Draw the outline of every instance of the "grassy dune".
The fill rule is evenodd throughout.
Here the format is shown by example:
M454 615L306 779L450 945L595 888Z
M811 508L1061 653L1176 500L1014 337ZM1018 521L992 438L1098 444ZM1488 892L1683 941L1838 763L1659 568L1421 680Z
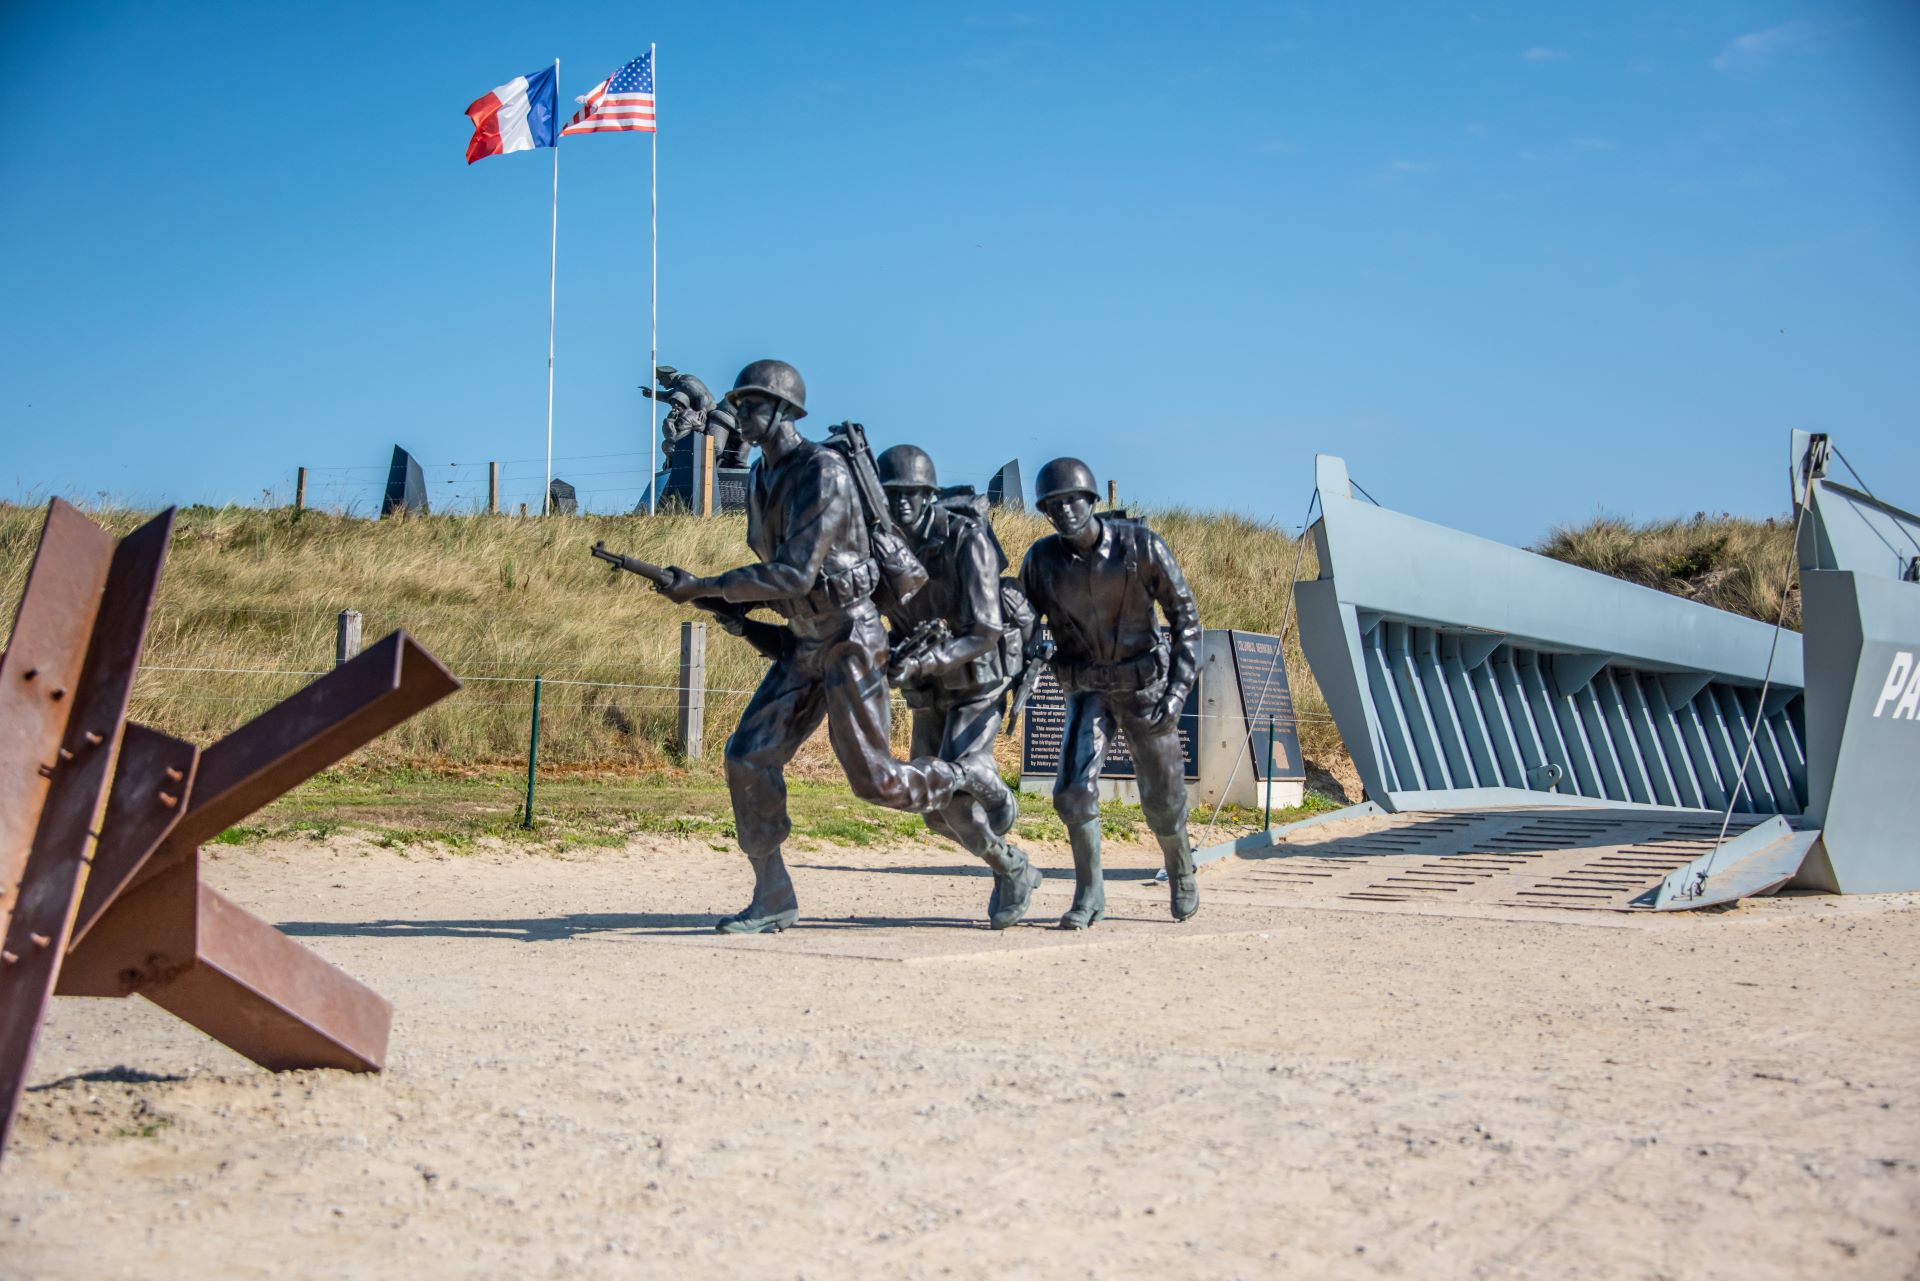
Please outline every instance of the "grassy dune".
M181 511L134 701L134 718L197 741L210 741L330 667L338 612L359 609L367 643L399 627L410 631L466 683L462 691L387 735L364 755L368 763L483 769L525 760L532 676L543 675L542 761L556 768L680 769L671 748L681 619L697 618L587 555L595 539L647 559L711 573L748 559L743 518L581 516L528 519L463 515L376 521L285 509L193 508ZM1276 632L1287 610L1287 578L1317 573L1313 553L1273 527L1237 517L1168 510L1150 518L1169 540L1195 589L1204 625ZM706 734L717 749L766 665L743 643L710 626ZM9 629L44 514L42 507L0 506L0 608ZM1307 756L1322 761L1342 750L1296 644L1289 662ZM1005 514L995 526L1014 563L1047 527L1033 515ZM822 743L815 743L797 761L798 773L827 777L834 772ZM110 509L89 514L120 534L145 515ZM1005 765L1018 759L1014 740L1003 739ZM694 771L715 770L716 749Z
M525 762L533 675L543 675L542 760L551 769L715 770L715 752L691 767L672 751L680 620L692 616L587 555L594 539L651 560L711 573L747 559L743 518L583 516L530 519L460 515L377 521L285 509L198 508L182 510L133 703L135 718L201 742L215 738L330 667L338 611L359 609L368 643L399 627L410 631L466 682L461 692L389 734L363 756L365 763L484 770ZM1781 522L1698 516L1690 520L1635 524L1610 517L1555 530L1536 550L1556 558L1771 622L1785 595L1789 624L1799 624L1790 529ZM1317 574L1315 552L1273 526L1233 515L1171 510L1150 515L1184 566L1207 626L1277 632L1290 612L1285 582ZM749 646L709 628L707 738L718 746L765 667ZM0 504L0 607L8 629L37 539L44 509ZM1344 751L1296 641L1289 640L1289 663L1305 755L1329 768ZM1015 564L1047 526L1032 513L998 515L995 529ZM825 779L836 773L822 741L803 751L795 772ZM145 518L142 513L101 509L92 517L122 534ZM1002 764L1014 767L1018 744L1002 739Z
M1780 615L1784 599L1787 626L1800 628L1800 608L1791 522L1698 514L1690 519L1637 523L1605 516L1583 525L1557 527L1536 550L1550 557L1771 623Z

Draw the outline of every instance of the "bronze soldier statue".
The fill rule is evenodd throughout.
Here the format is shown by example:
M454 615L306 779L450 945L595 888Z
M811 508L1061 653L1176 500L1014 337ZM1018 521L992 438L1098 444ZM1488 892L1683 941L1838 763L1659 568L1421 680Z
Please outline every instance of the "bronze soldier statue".
M985 519L942 503L933 460L915 445L896 445L879 456L877 468L895 523L928 572L928 585L905 602L887 602L894 633L890 671L912 713L911 750L914 756L936 756L990 777L1000 786L957 795L947 806L925 813L928 828L953 840L989 865L995 881L987 912L992 929L1004 929L1021 920L1042 877L1024 853L1005 839L1017 815L1017 801L997 775L992 755L1009 686L1021 657L1021 628L1005 616L1001 575L1006 566L1005 556ZM1025 600L1015 596L1016 607L1027 612Z
M889 752L890 715L886 678L887 639L872 595L881 579L874 540L887 531L873 531L848 459L842 452L800 437L793 422L806 414L804 383L796 369L781 360L760 360L744 368L726 398L733 407L741 436L760 451L748 481L748 541L761 562L704 578L670 566L671 580L658 589L677 603L711 600L770 608L787 617L787 635L768 648L777 654L726 746L725 764L739 844L753 865L756 885L748 907L716 924L721 933L782 931L797 919L797 897L780 848L790 831L783 766L825 718L831 743L857 797L891 808L922 813L948 807L963 789L993 796L998 777L938 758L899 762Z
M1089 468L1078 459L1060 458L1045 464L1037 479L1036 502L1057 532L1034 543L1021 567L1020 580L1035 611L1045 619L1057 649L1050 664L1068 699L1054 805L1070 834L1077 887L1072 907L1060 920L1062 929L1086 929L1105 915L1098 780L1115 727L1124 731L1132 752L1145 818L1163 850L1174 920L1185 921L1199 910L1194 860L1187 832L1187 797L1177 721L1197 674L1201 632L1194 599L1166 543L1141 523L1094 514L1095 480ZM1155 616L1156 604L1167 620L1165 628Z

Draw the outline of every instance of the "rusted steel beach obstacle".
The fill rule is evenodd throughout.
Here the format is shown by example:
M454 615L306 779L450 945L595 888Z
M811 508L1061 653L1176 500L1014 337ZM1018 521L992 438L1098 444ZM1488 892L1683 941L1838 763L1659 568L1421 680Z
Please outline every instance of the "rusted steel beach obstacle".
M51 504L8 647L0 657L0 1060L0 1154L24 1087L33 1045L50 995L146 998L254 1061L275 1071L313 1066L377 1072L384 1062L392 1009L385 999L199 881L199 845L457 688L460 683L404 632L395 632L206 749L125 720L129 697L171 534L172 509L118 541L57 498Z

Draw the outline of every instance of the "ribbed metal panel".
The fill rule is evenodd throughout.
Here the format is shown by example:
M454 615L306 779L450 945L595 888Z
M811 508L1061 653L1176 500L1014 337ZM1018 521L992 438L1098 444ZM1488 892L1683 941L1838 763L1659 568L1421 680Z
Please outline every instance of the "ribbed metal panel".
M1736 812L1799 815L1807 803L1804 697L1797 688L1775 691L1763 716L1758 690L1723 681L1637 670L1612 660L1587 675L1597 656L1547 653L1506 641L1477 656L1474 635L1379 617L1360 637L1366 690L1377 731L1376 755L1392 793L1503 787L1641 804L1723 810L1732 796ZM1758 737L1742 790L1733 779L1751 734Z
M1370 798L1392 812L1539 803L1578 806L1636 805L1797 817L1807 811L1810 791L1802 640L1766 624L1439 526L1356 499L1343 461L1323 455L1315 463L1322 518L1311 528L1320 560L1319 578L1296 586L1301 643Z

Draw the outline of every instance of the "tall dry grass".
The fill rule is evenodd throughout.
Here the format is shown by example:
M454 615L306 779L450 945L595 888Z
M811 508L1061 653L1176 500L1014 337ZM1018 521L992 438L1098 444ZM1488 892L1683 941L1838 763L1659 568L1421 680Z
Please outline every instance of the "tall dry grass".
M366 642L405 627L466 683L459 693L386 735L369 751L373 760L477 767L525 760L533 674L544 676L541 759L559 765L659 768L681 765L672 752L681 619L697 618L587 555L594 540L653 561L710 573L749 560L743 518L585 516L530 518L453 515L374 521L307 511L196 507L181 511L134 698L133 717L195 741L209 742L331 667L338 612L359 609ZM1185 568L1206 626L1275 632L1288 610L1288 575L1317 573L1312 552L1271 526L1238 517L1175 510L1150 516ZM745 643L709 627L706 734L715 746L729 731L766 665ZM9 629L45 509L0 505L0 613ZM1307 754L1320 760L1341 750L1309 671L1292 643L1288 660ZM1033 514L1004 513L994 525L1014 565L1048 526ZM146 519L142 513L105 509L89 515L120 535ZM833 773L823 747L803 753L800 772ZM1017 760L1017 746L1006 739L1004 764Z
M196 507L181 511L133 702L136 719L201 742L216 738L331 667L338 612L359 609L367 642L405 627L466 682L461 692L388 734L368 753L375 761L482 767L525 760L533 675L543 675L542 760L558 766L653 768L681 767L673 750L680 621L694 617L586 554L595 539L656 562L712 573L748 559L743 518L581 516L526 519L464 515L374 521L307 511ZM1771 622L1786 598L1790 625L1799 625L1789 525L1698 515L1690 520L1638 524L1610 517L1556 530L1537 550L1555 558ZM1174 509L1147 514L1186 570L1205 626L1276 633L1290 616L1288 582L1318 573L1313 547L1268 524L1233 515ZM710 626L706 734L715 746L730 730L766 665L750 647ZM1344 751L1289 624L1287 654L1304 755L1333 770ZM45 509L0 505L0 615L9 629ZM998 513L994 526L1014 566L1049 526L1032 513ZM101 509L89 515L121 535L147 517L140 512ZM796 763L799 774L834 774L825 746L813 744ZM1017 761L1017 743L1005 739L1003 765Z
M1771 623L1781 616L1783 601L1787 625L1798 631L1801 615L1791 521L1757 520L1701 513L1689 519L1638 523L1604 515L1583 525L1557 527L1537 550L1553 558Z

